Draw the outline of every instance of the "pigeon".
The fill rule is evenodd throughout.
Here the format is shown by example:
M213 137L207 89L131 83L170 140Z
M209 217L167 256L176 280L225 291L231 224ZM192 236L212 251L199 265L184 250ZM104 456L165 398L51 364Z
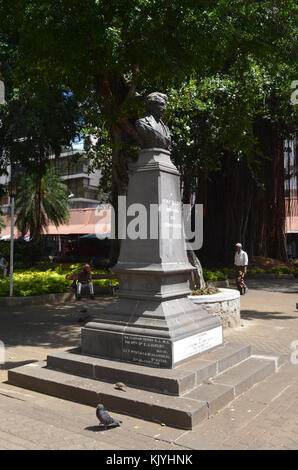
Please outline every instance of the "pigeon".
M126 392L125 387L126 389L126 385L125 384L121 382L117 382L116 384L115 382L115 386L114 388L118 390L120 390Z
M89 316L91 315L85 314L87 315L83 315L78 318L78 322L84 322L91 317Z
M83 308L79 311L82 313L87 313L88 309L87 311L87 308Z
M104 425L104 429L106 430L108 426L120 426L120 422L121 424L123 422L118 420L117 419L112 417L105 409L103 404L98 404L96 410L96 415L99 421Z

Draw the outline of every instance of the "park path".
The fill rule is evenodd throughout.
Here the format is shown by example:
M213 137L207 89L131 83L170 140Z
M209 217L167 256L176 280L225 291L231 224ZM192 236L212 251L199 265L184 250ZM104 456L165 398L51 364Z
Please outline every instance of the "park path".
M215 416L197 426L193 431L184 431L113 413L123 421L122 427L105 431L99 431L94 408L15 387L7 384L7 369L36 360L44 360L47 354L77 346L80 340L80 331L82 324L78 322L83 307L87 308L90 315L114 300L110 298L99 298L92 303L89 299L81 304L68 303L58 306L27 307L20 310L0 312L0 338L6 345L6 363L0 367L0 449L104 449L109 450L132 449L176 450L185 449L298 449L298 366L288 361L280 370L278 374L274 374L240 397ZM298 340L297 281L254 281L250 280L248 293L241 298L242 321L239 327L225 331L225 340L251 344L254 353L277 353L291 355L291 342Z

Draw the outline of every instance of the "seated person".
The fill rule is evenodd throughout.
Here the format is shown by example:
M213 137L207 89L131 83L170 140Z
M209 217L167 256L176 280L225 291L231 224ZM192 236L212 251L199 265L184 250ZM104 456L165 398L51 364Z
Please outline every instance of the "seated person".
M7 268L8 264L6 260L0 252L0 269L2 269L3 275L5 278L7 275Z
M81 301L81 291L82 287L84 287L88 285L90 293L90 298L94 300L94 290L93 286L92 279L91 269L89 264L87 264L83 266L83 270L78 274L77 291L77 299Z

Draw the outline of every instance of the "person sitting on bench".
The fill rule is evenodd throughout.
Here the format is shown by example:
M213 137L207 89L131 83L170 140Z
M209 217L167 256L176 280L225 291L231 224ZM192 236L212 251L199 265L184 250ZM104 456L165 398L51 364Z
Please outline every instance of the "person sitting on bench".
M85 266L84 264L83 270L78 274L77 291L77 299L81 301L81 291L82 287L89 286L90 296L91 299L94 299L94 290L92 281L92 277L90 265L86 264Z

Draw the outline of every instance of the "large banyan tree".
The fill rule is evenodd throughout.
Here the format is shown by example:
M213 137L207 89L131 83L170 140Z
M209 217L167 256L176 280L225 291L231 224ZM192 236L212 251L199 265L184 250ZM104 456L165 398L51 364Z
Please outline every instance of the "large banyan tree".
M287 184L292 183L291 197L297 190L297 184L292 184L297 175L297 158L295 140L296 110L290 101L293 69L282 62L272 69L259 63L251 57L234 65L224 74L191 80L178 90L171 90L171 105L169 120L173 135L173 156L182 173L183 195L185 204L191 201L204 204L204 242L199 254L202 261L210 264L231 263L234 244L239 241L244 245L250 256L265 256L287 261L285 230L285 200Z
M233 65L238 61L245 75L245 60L252 52L258 59L275 64L279 54L283 49L289 63L295 49L295 0L268 0L260 1L234 0L217 0L206 2L194 0L73 0L0 0L0 16L1 28L17 39L19 46L15 77L15 82L25 83L29 91L40 85L64 87L72 92L86 107L86 123L92 122L92 131L105 129L111 148L112 174L112 201L116 204L117 194L125 194L127 186L127 161L132 155L136 138L133 123L139 115L137 93L159 90L166 92L171 87L178 88L191 76L210 77L218 73L229 73ZM222 157L220 167L228 167L229 151L218 146L219 151L215 158L216 139L211 139L209 151L200 146L201 163L196 165L196 175L200 177L201 187L205 184L201 174L202 159L211 157L216 168L218 157ZM223 202L227 193L222 193L226 186L232 187L236 182L228 182L228 175L225 182L217 188L215 183L206 191L214 195L217 191L222 204L215 215L210 197L205 209L219 220L223 215ZM200 133L217 131L208 125L216 126L216 122L208 122L209 107L206 111L205 122L200 122ZM184 167L184 187L187 192L193 162L189 161ZM227 135L234 136L237 142L246 140L235 132L232 119L228 124ZM217 254L221 253L229 238L224 238ZM243 103L244 119L249 111ZM111 256L115 262L117 255L116 249ZM207 179L211 175L209 166Z

